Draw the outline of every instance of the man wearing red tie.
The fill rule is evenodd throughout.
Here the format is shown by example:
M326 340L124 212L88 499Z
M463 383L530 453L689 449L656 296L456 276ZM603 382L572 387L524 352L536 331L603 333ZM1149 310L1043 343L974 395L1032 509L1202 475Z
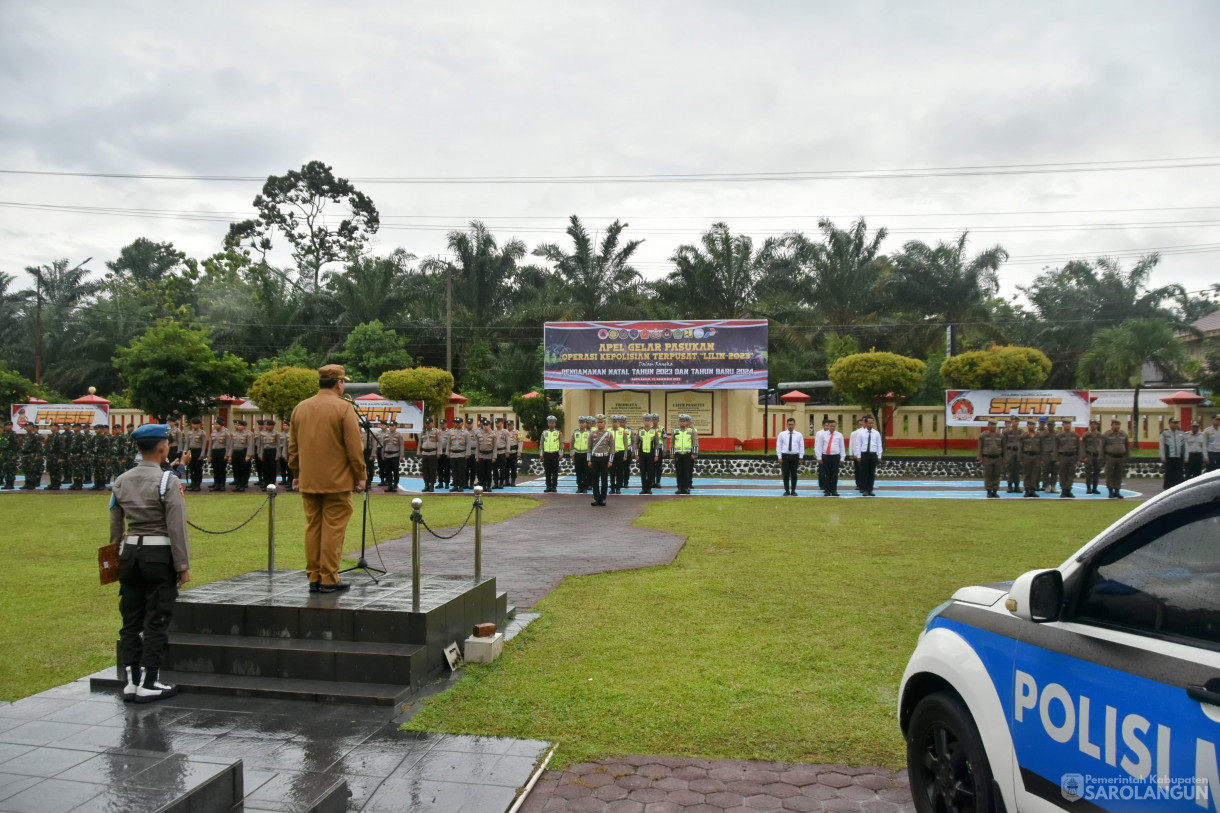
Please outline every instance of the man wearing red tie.
M777 438L777 452L781 465L781 469L784 482L784 496L795 496L800 462L804 456L804 442L803 435L795 430L795 419L790 417L786 422L787 429Z
M823 492L825 496L839 496L837 489L840 465L844 451L844 439L841 433L837 431L837 421L831 420L827 422L827 428L819 432L815 439L815 455L818 461L821 474Z
M881 437L875 426L875 419L871 416L866 416L863 420L865 425L853 434L850 453L855 460L856 477L862 496L874 496L875 473L882 450Z

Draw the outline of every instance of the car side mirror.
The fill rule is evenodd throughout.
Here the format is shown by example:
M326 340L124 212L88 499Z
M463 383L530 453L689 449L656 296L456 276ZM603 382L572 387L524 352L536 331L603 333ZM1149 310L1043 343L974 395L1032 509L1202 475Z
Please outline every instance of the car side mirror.
M1017 578L1010 589L1005 605L1009 612L1020 618L1037 623L1057 620L1060 616L1064 591L1062 573L1056 569L1030 571Z

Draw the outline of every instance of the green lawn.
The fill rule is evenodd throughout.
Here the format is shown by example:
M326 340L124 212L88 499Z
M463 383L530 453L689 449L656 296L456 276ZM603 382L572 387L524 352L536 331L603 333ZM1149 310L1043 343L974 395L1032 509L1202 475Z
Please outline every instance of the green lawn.
M108 493L52 493L0 495L0 527L5 528L0 549L0 567L5 583L0 598L0 699L13 700L75 679L113 663L115 641L119 625L117 584L101 586L97 577L96 548L108 542ZM267 567L267 524L265 512L240 531L218 537L192 531L192 586ZM223 531L245 520L266 499L262 494L188 495L188 518L200 527ZM299 495L289 493L277 497L277 568L303 569L303 517ZM408 498L374 494L370 500L376 538L382 541L409 533L411 506ZM433 528L459 525L470 510L471 497L425 495L422 515ZM484 521L493 524L536 506L534 499L496 496L485 500ZM348 532L348 548L360 543L359 501Z
M1027 569L1056 565L1133 504L974 502L896 500L850 501L697 498L652 504L638 523L689 535L687 544L671 566L570 578L537 606L543 615L511 643L497 664L471 667L453 690L432 699L408 725L417 729L542 738L560 741L556 765L631 753L901 766L905 755L894 718L898 683L927 613L960 586L1013 578Z

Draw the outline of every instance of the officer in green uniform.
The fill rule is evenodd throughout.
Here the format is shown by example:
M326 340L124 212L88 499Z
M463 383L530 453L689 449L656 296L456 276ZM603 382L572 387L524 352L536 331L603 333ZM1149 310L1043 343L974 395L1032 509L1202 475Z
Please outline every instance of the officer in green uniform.
M70 439L70 444L68 456L68 466L72 483L71 490L82 490L85 481L91 474L91 468L89 464L89 438L81 424L75 424Z
M1007 493L1020 493L1021 470L1020 461L1020 437L1022 433L1018 419L1014 417L1008 421L1006 428L1000 433L1004 443L1004 471L1007 482Z
M43 435L39 433L36 425L30 423L27 427L27 434L23 437L21 449L21 467L24 480L22 490L34 490L40 486L44 468L45 441Z
M1042 489L1044 493L1057 493L1056 483L1058 475L1057 446L1057 439L1053 424L1042 418L1041 430L1038 435L1041 442L1042 462Z
M557 417L549 414L546 419L547 423L547 429L543 430L539 442L540 450L542 454L545 479L545 492L556 493L557 489L559 466L559 458L562 452L563 442L562 434L557 428Z
M15 479L20 457L20 442L19 437L13 430L13 424L11 420L5 420L0 431L0 488L12 490L15 486Z
M170 449L166 425L148 423L133 430L132 437L143 459L135 468L120 475L114 482L110 504L110 540L120 545L119 568L121 628L119 643L119 665L126 671L127 683L123 691L123 700L145 703L172 696L178 688L160 680L159 672L168 644L168 634L178 587L190 581L189 542L184 498L179 479L171 472L161 470Z
M1100 421L1094 420L1089 423L1089 430L1081 437L1084 456L1084 476L1087 494L1099 494L1098 484L1104 461L1104 455L1103 448L1104 436L1100 429Z
M677 494L690 494L693 484L693 476L694 460L698 455L698 433L691 425L691 417L685 413L679 415L679 427L673 432L672 447L677 483Z
M997 432L997 424L995 420L989 420L986 428L980 435L978 440L977 459L982 469L987 498L999 498L998 489L1004 460L1005 446L1005 438Z
M651 494L654 480L659 432L655 426L658 415L654 413L647 413L643 415L644 425L636 435L636 455L641 481L641 494Z
M92 467L92 490L103 490L107 485L110 479L110 437L107 432L107 425L103 423L95 424L93 433L89 438L89 456Z
M1119 420L1111 420L1110 430L1103 437L1103 451L1105 462L1104 470L1108 491L1108 498L1115 499L1124 499L1121 491L1122 483L1125 473L1127 460L1130 452L1130 443L1127 434L1121 430Z
M46 472L49 480L47 489L53 491L58 490L62 487L66 462L66 454L64 439L64 425L60 422L54 422L50 428L50 432L44 441L45 447Z
M1057 451L1059 466L1060 498L1075 498L1072 490L1077 468L1083 457L1083 445L1079 437L1073 429L1071 420L1065 418L1062 422L1061 432L1056 435Z
M623 473L626 466L626 452L628 440L626 428L622 425L626 421L625 416L614 414L610 416L611 426L610 430L613 440L613 464L610 474L610 494L621 494L621 485L624 479Z
M576 493L580 494L587 493L587 485L589 477L588 455L589 445L589 416L578 416L578 427L573 433L571 440L571 448L572 462L576 479Z
M1041 469L1042 449L1042 439L1037 430L1037 423L1032 420L1028 420L1025 432L1020 437L1020 455L1024 485L1024 498L1039 498L1039 474Z

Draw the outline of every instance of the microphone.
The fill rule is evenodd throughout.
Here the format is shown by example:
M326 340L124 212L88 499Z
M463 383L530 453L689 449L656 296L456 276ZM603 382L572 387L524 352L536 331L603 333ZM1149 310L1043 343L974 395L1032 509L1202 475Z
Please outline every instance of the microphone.
M345 392L339 395L340 398L352 405L354 411L359 422L363 428L368 429L370 428L370 423L367 417L362 414L355 403L353 397Z

